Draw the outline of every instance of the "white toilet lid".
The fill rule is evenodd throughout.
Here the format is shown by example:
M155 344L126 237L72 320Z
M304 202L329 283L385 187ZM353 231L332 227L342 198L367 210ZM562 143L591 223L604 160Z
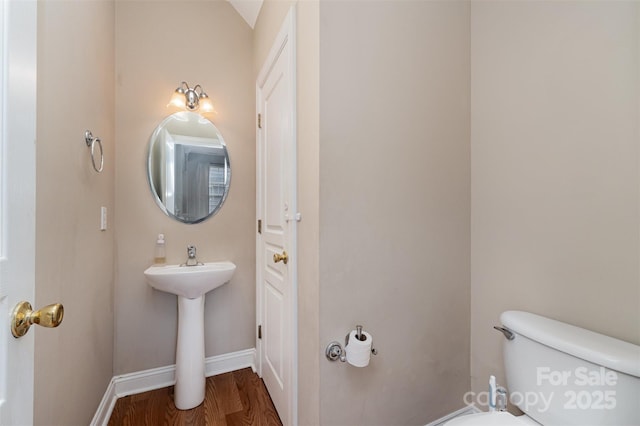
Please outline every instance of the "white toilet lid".
M524 426L538 423L531 421L525 421L507 412L483 412L485 413L472 414L458 417L446 423L445 426Z

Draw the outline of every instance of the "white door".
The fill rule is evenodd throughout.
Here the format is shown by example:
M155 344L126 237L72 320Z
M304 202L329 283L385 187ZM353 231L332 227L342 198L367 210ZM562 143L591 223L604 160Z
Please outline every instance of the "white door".
M34 333L30 333L19 339L14 338L10 330L10 315L15 305L22 300L34 302L35 265L35 172L36 82L36 1L3 0L0 4L0 41L2 62L0 66L0 273L0 310L3 319L0 324L0 425L28 425L33 423Z
M296 221L299 217L296 208L296 148L295 125L295 84L294 9L291 9L257 80L257 111L259 115L257 137L257 214L259 232L257 238L257 318L259 330L256 347L258 352L258 372L263 379L276 408L284 425L296 425L297 385L296 381L297 357Z

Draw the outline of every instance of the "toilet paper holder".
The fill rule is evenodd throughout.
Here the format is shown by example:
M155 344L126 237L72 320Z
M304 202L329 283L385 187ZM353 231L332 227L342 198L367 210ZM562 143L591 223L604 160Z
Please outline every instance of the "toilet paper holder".
M329 361L335 361L339 360L342 362L346 362L346 346L348 345L350 332L346 334L344 348L342 346L339 342L335 341L330 342L325 350L325 355ZM363 327L361 325L357 325L356 328L357 332L356 337L362 336L362 331ZM371 350L372 355L377 355L378 351L372 347Z

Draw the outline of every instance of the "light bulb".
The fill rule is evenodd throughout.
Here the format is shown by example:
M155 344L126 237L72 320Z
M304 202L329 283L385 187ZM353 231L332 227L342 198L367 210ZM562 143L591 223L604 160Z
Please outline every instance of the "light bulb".
M200 109L204 112L210 112L214 111L214 108L212 103L208 95L204 92L203 92L199 95L200 101Z
M172 105L177 107L184 108L185 106L185 97L183 89L179 87L174 92L168 105L166 106L168 106Z

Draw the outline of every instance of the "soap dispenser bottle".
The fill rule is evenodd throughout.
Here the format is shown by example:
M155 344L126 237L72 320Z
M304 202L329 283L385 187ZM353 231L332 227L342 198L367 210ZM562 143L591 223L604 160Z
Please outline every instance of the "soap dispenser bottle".
M165 239L164 234L158 234L155 249L154 264L158 265L162 265L166 263L165 248Z

